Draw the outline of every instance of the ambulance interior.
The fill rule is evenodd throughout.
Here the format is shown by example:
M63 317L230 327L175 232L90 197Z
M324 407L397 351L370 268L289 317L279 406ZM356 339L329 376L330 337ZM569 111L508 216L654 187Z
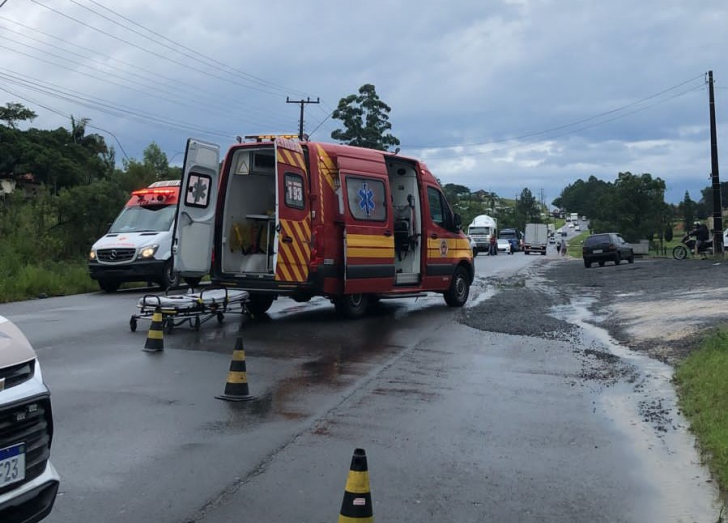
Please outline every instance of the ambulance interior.
M259 149L240 149L234 152L228 177L224 208L225 212L222 225L222 242L221 265L223 273L274 275L274 257L276 250L276 182L274 149L271 147Z
M422 208L420 200L416 165L410 162L391 160L387 160L387 166L392 196L392 203L394 223L395 265L395 284L400 285L416 284L420 282L422 247Z

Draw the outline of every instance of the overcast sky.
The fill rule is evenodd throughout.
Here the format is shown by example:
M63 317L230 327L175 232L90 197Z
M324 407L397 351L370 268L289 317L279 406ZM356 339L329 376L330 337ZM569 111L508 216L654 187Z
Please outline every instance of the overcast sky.
M186 138L190 136L229 146L238 134L298 133L299 108L285 99L320 98L321 103L306 106L305 129L315 140L328 141L340 122L328 118L340 98L356 92L363 83L374 84L381 99L391 106L392 133L402 141L401 154L423 158L443 183L453 182L512 198L525 187L550 202L567 184L593 175L612 182L619 172L650 173L667 181L669 201L678 202L688 189L695 200L711 180L707 70L714 71L719 150L723 154L728 146L728 3L724 0L503 0L316 2L225 0L191 1L111 0L7 0L0 10L0 104L18 100L38 113L33 128L70 127L68 115L87 118L117 151L117 158L140 158L148 143L157 141L173 164L180 164ZM728 181L728 163L720 178Z

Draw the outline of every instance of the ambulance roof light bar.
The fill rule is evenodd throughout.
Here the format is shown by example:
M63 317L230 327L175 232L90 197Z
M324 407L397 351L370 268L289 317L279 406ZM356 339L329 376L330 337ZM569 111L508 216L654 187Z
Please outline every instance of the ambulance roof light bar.
M250 140L258 142L268 141L272 141L278 138L282 138L299 140L299 136L296 134L265 134L263 135L247 135L243 137L247 140Z

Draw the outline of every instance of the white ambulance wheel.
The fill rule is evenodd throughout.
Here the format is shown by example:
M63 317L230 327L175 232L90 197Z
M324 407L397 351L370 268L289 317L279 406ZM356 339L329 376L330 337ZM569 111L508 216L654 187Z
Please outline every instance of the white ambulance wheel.
M112 293L116 292L121 283L116 280L110 279L99 279L98 282L100 289L108 293Z
M357 319L366 315L371 301L370 296L365 294L349 294L336 298L334 302L337 314L349 319Z
M448 306L455 307L462 307L466 302L468 298L470 284L468 275L465 269L461 266L456 268L452 278L450 288L443 295Z
M178 286L180 282L180 277L179 273L175 271L172 264L172 260L171 259L166 262L164 266L162 275L158 283L164 289L168 289L173 288Z

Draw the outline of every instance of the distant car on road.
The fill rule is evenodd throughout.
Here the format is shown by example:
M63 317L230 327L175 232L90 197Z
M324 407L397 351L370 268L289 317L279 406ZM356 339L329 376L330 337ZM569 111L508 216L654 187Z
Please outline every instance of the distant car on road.
M577 231L581 231L581 228L579 224L577 224L576 226L575 224L574 230Z
M555 244L556 242L556 240L554 236L553 235L549 237L549 239L548 243L551 244Z
M504 238L499 238L497 241L497 247L499 252L504 252L508 254L513 254L511 243L508 239Z
M605 265L605 261L613 261L615 265L619 265L622 260L626 260L630 263L634 263L634 255L633 250L629 244L617 233L602 233L589 236L584 242L582 249L584 264L586 268L590 268L592 263L597 262L600 267Z

